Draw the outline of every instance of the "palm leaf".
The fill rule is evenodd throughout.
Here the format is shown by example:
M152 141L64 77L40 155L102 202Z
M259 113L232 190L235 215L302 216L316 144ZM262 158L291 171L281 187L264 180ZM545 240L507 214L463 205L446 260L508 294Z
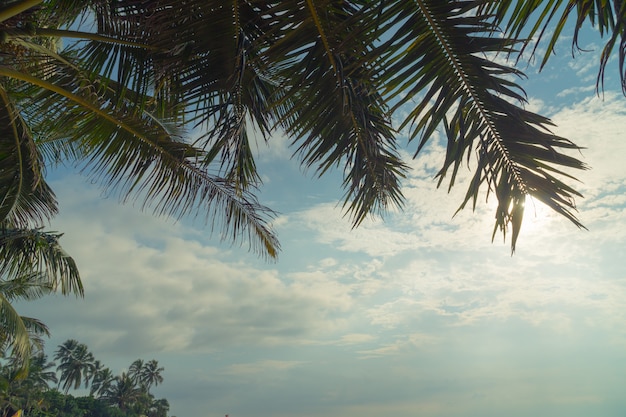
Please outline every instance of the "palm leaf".
M6 91L6 85L0 85L0 149L0 221L10 218L13 223L23 226L38 224L51 218L57 211L56 201L53 193L43 179L43 168L42 161L33 138L27 125L10 97L10 91Z
M82 296L83 288L75 261L62 249L58 242L60 234L43 232L36 229L16 229L5 226L0 229L0 275L14 280L27 279L19 277L28 277L33 273L40 275L40 279L55 290L59 287L63 295L71 293ZM25 297L29 293L25 293L20 296ZM39 286L40 290L45 287Z
M28 330L21 317L7 299L0 292L0 340L3 346L11 346L12 350L12 355L25 361L30 357L30 340Z
M0 279L0 348L11 347L11 355L19 375L25 375L29 365L29 361L33 346L41 348L43 344L41 336L50 336L47 326L39 320L27 317L20 316L11 304L11 299L18 298L28 299L35 298L48 292L50 288L47 284L42 282L37 275L30 275L26 278L4 281ZM39 284L43 285L37 289Z
M380 46L381 54L386 54L382 70L387 83L387 97L398 100L395 110L415 100L417 104L400 127L412 126L411 139L420 136L417 152L421 150L438 127L445 122L448 141L446 160L438 175L441 183L446 175L451 174L450 187L454 184L459 166L475 152L476 156L475 172L461 209L471 200L475 206L481 187L486 186L488 193L494 193L498 201L495 228L506 232L508 226L512 227L512 250L514 250L521 224L525 196L530 195L544 202L578 226L583 227L572 212L575 208L573 197L581 195L554 177L554 165L583 170L586 165L563 152L580 149L572 143L549 132L550 120L523 109L513 102L523 103L525 99L524 91L510 79L524 75L514 68L494 62L497 54L514 52L515 42L492 36L497 29L489 15L476 13L482 2L464 1L417 1L392 4L383 11L383 18L396 28L391 38Z
M43 73L38 77L0 67L0 73L28 83L38 88L38 92L23 110L27 118L36 128L42 140L48 142L48 152L61 157L75 157L84 162L83 167L96 179L102 179L106 187L116 190L123 198L143 198L145 207L151 206L156 214L180 216L203 213L214 225L223 220L222 237L238 241L248 236L251 249L272 257L277 255L278 243L268 224L273 212L259 204L250 192L243 193L229 181L208 173L199 162L202 151L186 143L182 137L175 136L177 130L131 101L117 102L115 89L90 80L75 68L60 62L51 54L46 68L39 68Z
M335 166L344 165L345 206L352 215L354 225L359 225L369 213L381 212L393 206L401 206L403 198L400 189L400 179L404 177L407 167L401 162L396 150L395 133L391 127L390 116L385 102L379 92L381 85L372 61L371 48L376 35L364 22L371 18L371 7L354 5L350 2L305 2L291 1L277 4L265 13L274 18L270 35L272 41L266 52L267 58L275 67L268 70L285 90L285 96L276 105L281 116L280 123L289 134L293 135L298 154L306 166L317 166L318 175L322 175Z
M605 70L613 51L617 48L619 71L623 91L626 95L626 2L620 1L574 0L556 0L548 2L514 2L510 0L503 1L490 1L483 5L482 13L493 13L496 17L496 22L505 25L505 32L507 36L518 39L523 36L528 39L521 51L534 42L531 57L537 52L537 48L542 40L547 37L546 51L541 59L541 68L545 67L550 56L555 53L555 47L569 21L574 20L574 30L572 42L572 54L576 50L580 50L579 41L580 31L586 22L597 28L602 37L608 37L601 53L597 81L598 89L603 85Z

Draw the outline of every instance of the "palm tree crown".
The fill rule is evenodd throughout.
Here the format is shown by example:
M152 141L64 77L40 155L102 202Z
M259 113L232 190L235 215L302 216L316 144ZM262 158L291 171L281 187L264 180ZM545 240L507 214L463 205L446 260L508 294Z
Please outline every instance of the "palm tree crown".
M57 371L60 371L59 386L67 393L70 388L77 389L83 384L86 388L93 374L94 364L94 357L85 344L79 343L75 340L71 339L60 345L55 353L55 359L60 361L57 367Z

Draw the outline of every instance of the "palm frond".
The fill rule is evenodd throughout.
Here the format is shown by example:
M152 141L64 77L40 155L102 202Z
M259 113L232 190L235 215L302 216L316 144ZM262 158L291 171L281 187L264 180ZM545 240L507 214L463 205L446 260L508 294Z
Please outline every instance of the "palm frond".
M10 347L14 366L19 376L25 376L33 348L41 349L43 345L42 336L49 336L49 331L46 325L39 320L28 317L20 316L9 301L0 290L0 348L4 349Z
M21 317L7 299L0 292L0 339L3 343L3 347L9 345L12 349L12 355L26 360L30 357L30 340L28 330Z
M36 145L28 126L23 119L10 94L6 89L7 85L0 85L0 135L3 139L0 143L0 222L9 219L14 223L23 227L42 224L43 221L48 220L57 212L57 204L53 193L44 180L43 175L43 164Z
M17 299L28 300L32 300L40 298L45 295L49 294L54 290L54 286L47 280L43 274L37 273L25 273L16 277L4 280L0 280L0 291L8 301L13 301Z
M16 283L35 282L30 274L37 274L42 285L41 290L45 289L42 283L46 283L55 290L59 288L64 295L71 293L82 296L83 288L75 261L65 252L58 242L60 234L45 232L35 229L20 229L12 228L5 223L0 230L0 275L6 277ZM23 296L29 294L24 292Z
M403 198L400 189L400 179L404 177L407 167L401 161L396 150L395 133L391 127L390 114L380 91L381 87L371 53L376 34L365 24L371 16L371 8L340 1L308 2L280 2L266 12L268 16L275 16L270 35L273 40L267 50L266 57L276 67L269 70L273 78L280 81L286 95L276 105L281 116L280 123L287 133L293 136L297 154L306 166L315 166L319 175L324 175L331 167L344 165L345 206L352 216L354 226L360 224L368 214L384 211L390 207L402 205Z
M525 196L530 195L544 202L578 226L583 227L573 213L575 209L573 197L581 195L554 176L558 166L584 170L585 164L563 152L580 149L571 142L554 135L547 128L552 124L548 119L525 110L520 106L525 100L525 92L511 79L523 75L518 69L496 62L497 54L506 54L514 51L515 43L509 39L492 36L497 29L489 15L477 13L477 8L482 2L468 1L436 1L416 0L409 3L395 3L384 10L383 18L396 28L394 34L379 47L386 52L385 67L381 68L387 81L387 96L398 100L395 110L416 100L417 104L400 127L410 126L412 130L411 139L420 136L417 152L421 150L438 127L445 122L448 141L446 160L438 175L441 183L446 175L450 174L450 187L454 184L459 167L474 152L476 156L475 172L461 209L471 200L475 206L480 189L485 185L488 193L493 192L498 200L495 228L506 232L508 226L512 227L512 250L514 250L522 219Z
M567 24L570 20L574 20L574 30L572 42L572 54L577 50L581 50L579 43L579 34L585 23L597 28L602 37L608 37L601 53L597 81L598 90L603 86L606 67L615 49L617 49L620 77L623 91L626 95L626 3L622 1L572 0L557 0L546 2L515 2L511 0L503 1L490 1L480 7L483 13L494 13L497 23L504 25L505 32L508 37L518 39L524 36L527 40L519 52L523 52L527 46L534 44L531 56L535 54L540 43L544 37L548 37L546 51L541 59L541 69L545 66L551 55L555 53L556 42L560 39Z
M151 207L156 214L179 216L204 213L214 225L224 219L221 235L241 242L247 235L251 249L274 258L277 254L279 244L268 224L274 212L259 204L251 192L242 192L230 181L209 174L200 161L203 151L185 143L184 138L175 136L176 130L144 108L138 107L131 101L117 102L115 89L92 82L75 69L52 60L47 64L55 70L46 70L46 80L0 67L0 73L25 81L38 88L38 92L23 110L43 140L53 146L61 157L75 157L83 161L83 167L94 178L103 182L106 187L119 193L124 201L130 197L143 199L144 207Z

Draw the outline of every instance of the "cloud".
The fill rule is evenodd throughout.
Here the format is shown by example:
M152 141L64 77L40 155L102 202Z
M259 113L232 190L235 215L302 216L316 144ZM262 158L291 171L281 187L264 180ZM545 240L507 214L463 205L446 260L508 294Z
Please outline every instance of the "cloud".
M242 249L230 249L210 240L184 222L175 223L140 213L132 207L120 206L109 200L96 200L97 192L90 191L84 184L69 176L62 179L65 186L58 195L62 205L62 213L52 226L64 232L62 244L78 263L86 290L85 300L51 298L24 305L32 316L44 318L55 334L75 338L79 329L81 340L97 351L143 354L147 352L209 352L230 346L253 345L299 344L319 335L334 331L342 323L334 316L349 309L352 301L349 287L315 271L294 273L287 276L250 254L248 261L241 259ZM325 265L332 268L326 259Z
M432 335L419 333L411 333L413 334L403 335L391 343L384 344L381 346L373 349L361 350L357 352L360 356L361 359L367 359L378 358L390 355L396 355L405 354L409 351L413 351L419 349L432 345L438 342L438 338Z
M228 366L224 373L230 375L245 375L266 373L271 372L272 374L293 369L304 364L306 362L296 361L268 360L264 360L251 363L236 363Z

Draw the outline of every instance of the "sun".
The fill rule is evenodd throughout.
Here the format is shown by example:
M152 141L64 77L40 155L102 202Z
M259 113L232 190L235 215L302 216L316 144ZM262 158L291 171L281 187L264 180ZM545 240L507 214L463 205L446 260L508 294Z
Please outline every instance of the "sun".
M551 209L541 202L532 198L531 196L527 196L525 204L524 217L522 222L521 233L525 235L532 235L543 232L553 223L554 213Z

